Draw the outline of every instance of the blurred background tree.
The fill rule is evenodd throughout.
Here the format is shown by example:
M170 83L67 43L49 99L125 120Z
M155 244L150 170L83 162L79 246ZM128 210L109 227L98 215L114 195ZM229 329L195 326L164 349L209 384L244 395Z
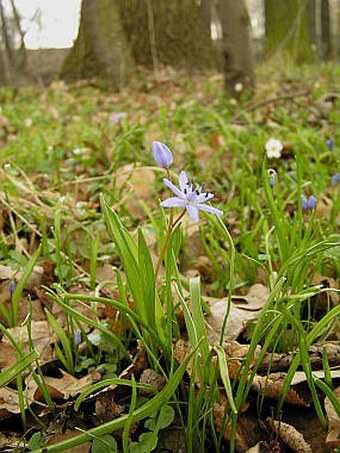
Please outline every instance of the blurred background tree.
M26 70L26 60L27 56L24 38L25 35L21 27L20 17L15 5L14 0L10 0L11 13L10 16L6 15L2 0L0 0L0 25L1 29L0 46L0 82L5 83L24 75Z
M295 63L299 64L304 63L311 63L313 59L309 36L307 6L310 0L287 0L283 1L271 0L265 0L265 36L266 52L269 57L276 55L280 58L290 59Z
M27 18L23 29L20 13L15 4L22 5L18 0L0 0L0 83L18 83L26 73L50 74L47 78L48 82L58 75L68 81L86 78L97 77L108 80L113 88L120 89L139 66L153 68L156 76L164 65L196 71L204 69L223 70L225 75L225 90L234 96L243 95L244 91L251 93L254 87L254 65L267 59L279 62L281 67L287 63L300 64L332 60L339 57L340 0L241 0L237 1L219 0L82 0L78 34L71 49L25 50L27 24ZM38 15L32 11L29 21L32 25ZM41 18L44 6L39 9Z
M131 74L134 64L129 45L125 33L124 33L117 2L110 0L83 0L82 2L79 28L78 35L71 50L64 63L61 72L61 78L71 81L98 76L111 81L114 86L118 88L122 86L123 81Z
M240 0L236 2L231 2L228 0L219 0L219 16L222 26L222 52L224 63L224 70L225 90L237 98L244 90L250 93L254 90L255 83L254 68L252 51L252 47L250 41L250 22L245 0Z

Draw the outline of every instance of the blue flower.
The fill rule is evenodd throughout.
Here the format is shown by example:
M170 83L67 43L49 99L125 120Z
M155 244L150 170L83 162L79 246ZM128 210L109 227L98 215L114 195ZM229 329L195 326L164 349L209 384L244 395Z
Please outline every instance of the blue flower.
M331 177L331 183L333 186L337 185L337 184L340 180L340 173L337 173Z
M272 187L274 187L276 183L276 174L275 170L271 169L269 170L268 171L269 185Z
M77 347L81 342L82 338L81 331L78 329L77 329L74 334L74 342Z
M334 140L330 139L329 138L326 142L327 146L330 150L332 149L334 144Z
M165 168L169 168L173 161L173 155L171 151L166 145L161 142L155 140L152 144L152 151L154 159L159 166Z
M165 208L182 207L186 209L191 219L195 222L199 221L198 211L200 210L221 216L224 212L204 203L206 202L214 197L213 193L204 192L204 186L199 187L195 185L193 181L189 181L185 172L181 171L179 178L179 188L176 187L169 179L165 178L163 183L177 196L166 199L160 205Z
M119 112L111 115L109 119L110 123L118 124L122 119L123 118L124 118L128 115L124 112Z
M8 287L11 294L13 294L15 290L16 285L15 284L14 280L11 280L9 283Z
M303 195L301 196L302 200L302 209L306 211L309 210L314 210L316 207L316 198L312 195L308 197L308 198Z

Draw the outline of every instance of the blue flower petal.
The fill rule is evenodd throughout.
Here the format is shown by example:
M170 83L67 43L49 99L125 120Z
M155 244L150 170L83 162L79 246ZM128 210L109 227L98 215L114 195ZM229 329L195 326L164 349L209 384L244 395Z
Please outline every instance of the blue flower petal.
M164 183L174 194L183 199L187 199L186 198L185 194L176 187L171 181L166 178L164 178L163 181Z
M188 189L189 182L186 174L185 171L181 171L179 177L179 185L181 190L184 191L186 189Z
M188 213L190 217L194 222L198 222L199 218L198 212L198 208L197 206L188 204L186 207Z
M213 214L220 215L220 216L223 215L223 211L220 210L209 205L201 204L197 204L196 207L200 210L208 212Z
M184 207L186 206L186 202L182 198L176 197L171 197L161 202L160 205L163 207L169 208L176 207Z
M197 196L195 200L196 203L200 203L205 202L213 198L215 196L211 193L205 192L207 193L202 193Z

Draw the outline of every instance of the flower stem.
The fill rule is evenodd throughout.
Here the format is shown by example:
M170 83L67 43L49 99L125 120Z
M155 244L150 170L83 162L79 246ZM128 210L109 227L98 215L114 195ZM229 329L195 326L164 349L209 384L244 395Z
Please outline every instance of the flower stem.
M160 267L164 257L171 235L172 232L176 225L177 225L184 215L186 211L186 209L184 209L182 213L179 215L175 221L173 221L173 209L171 209L170 213L169 222L164 242L155 268L155 280L156 282L159 273Z

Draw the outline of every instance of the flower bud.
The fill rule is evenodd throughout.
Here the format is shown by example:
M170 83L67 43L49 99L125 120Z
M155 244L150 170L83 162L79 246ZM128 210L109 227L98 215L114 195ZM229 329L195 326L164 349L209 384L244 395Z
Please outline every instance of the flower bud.
M15 290L16 285L15 284L14 280L12 280L8 283L10 284L8 285L10 293L13 294Z
M329 138L326 142L327 146L330 150L332 149L334 144L334 140L330 139Z
M165 168L169 168L173 161L173 155L170 149L164 144L158 141L154 141L152 144L152 151L154 159L159 166Z
M311 195L308 200L308 206L310 210L314 210L316 207L316 200L315 196Z
M332 176L331 181L331 183L333 186L337 185L340 180L340 173L336 173L336 174Z

